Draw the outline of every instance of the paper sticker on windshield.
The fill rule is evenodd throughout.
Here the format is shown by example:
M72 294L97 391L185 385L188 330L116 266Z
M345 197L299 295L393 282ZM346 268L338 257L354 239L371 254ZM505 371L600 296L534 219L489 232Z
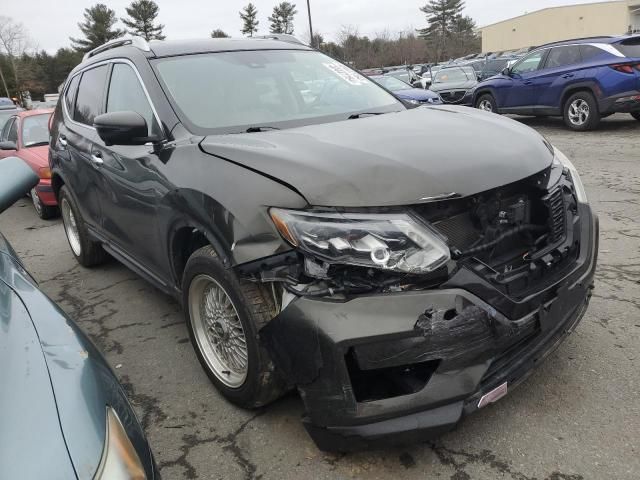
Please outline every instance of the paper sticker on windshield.
M366 84L367 82L366 78L354 71L337 62L333 62L329 63L324 63L323 65L341 78L348 83L352 85L358 86Z

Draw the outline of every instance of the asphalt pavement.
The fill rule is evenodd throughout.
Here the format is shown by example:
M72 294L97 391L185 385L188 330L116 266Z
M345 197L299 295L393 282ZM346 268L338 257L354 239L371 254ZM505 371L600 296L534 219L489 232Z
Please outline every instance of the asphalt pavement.
M581 324L565 343L542 364L529 379L503 399L464 420L458 429L433 442L400 448L341 455L323 453L315 447L299 421L304 407L295 393L258 411L243 411L224 401L208 380L192 351L180 306L115 261L92 270L77 265L70 252L60 220L40 221L27 198L0 216L0 230L8 238L40 285L91 337L104 353L125 387L148 436L164 479L446 479L504 479L525 480L640 479L640 123L625 114L605 119L597 132L569 133L559 119L518 119L540 131L573 161L581 173L590 200L600 217L600 254L594 298Z

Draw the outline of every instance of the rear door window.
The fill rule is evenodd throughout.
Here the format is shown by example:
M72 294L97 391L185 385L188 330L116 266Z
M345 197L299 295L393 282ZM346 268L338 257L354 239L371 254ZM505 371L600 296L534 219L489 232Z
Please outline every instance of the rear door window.
M552 48L547 58L545 68L556 68L573 65L577 64L581 62L580 48L577 46L563 46Z
M10 113L8 117L8 118L3 125L2 130L0 134L0 141L7 141L8 137L9 130L10 130L12 125L15 120L15 118L11 118ZM2 117L0 117L0 121L2 121Z
M17 145L18 141L18 122L17 118L15 118L10 126L8 131L7 140L13 142Z
M149 135L153 135L159 133L159 126L152 109L137 75L131 66L123 63L117 63L113 65L107 101L107 112L128 111L133 111L139 113L146 121L148 128Z
M106 77L108 70L108 65L103 65L84 72L80 81L75 105L74 120L86 125L92 126L95 117L102 113Z

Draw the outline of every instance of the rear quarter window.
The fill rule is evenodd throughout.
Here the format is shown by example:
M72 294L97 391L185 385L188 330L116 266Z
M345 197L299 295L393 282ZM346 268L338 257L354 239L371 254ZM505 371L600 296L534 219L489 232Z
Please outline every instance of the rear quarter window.
M77 75L73 77L65 93L64 99L67 111L71 116L73 113L73 109L77 92L78 85L81 75Z
M640 58L640 37L629 39L617 44L616 48L623 54L627 57L632 58Z

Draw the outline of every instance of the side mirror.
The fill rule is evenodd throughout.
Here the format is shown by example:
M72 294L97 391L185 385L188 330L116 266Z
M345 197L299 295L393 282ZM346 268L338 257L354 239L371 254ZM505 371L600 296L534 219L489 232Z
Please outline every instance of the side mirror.
M11 141L3 141L5 142L0 142L0 150L9 150L9 151L13 150L17 150L17 146L15 142Z
M39 183L39 178L31 168L24 161L17 157L8 157L0 161L0 213L1 213L22 197Z
M116 145L142 145L151 142L159 141L159 138L148 136L148 127L145 119L139 113L132 111L120 111L107 113L97 116L94 120L94 126L98 134L107 146Z
M505 76L509 76L511 75L511 71L509 67L507 67L502 70L501 74Z

